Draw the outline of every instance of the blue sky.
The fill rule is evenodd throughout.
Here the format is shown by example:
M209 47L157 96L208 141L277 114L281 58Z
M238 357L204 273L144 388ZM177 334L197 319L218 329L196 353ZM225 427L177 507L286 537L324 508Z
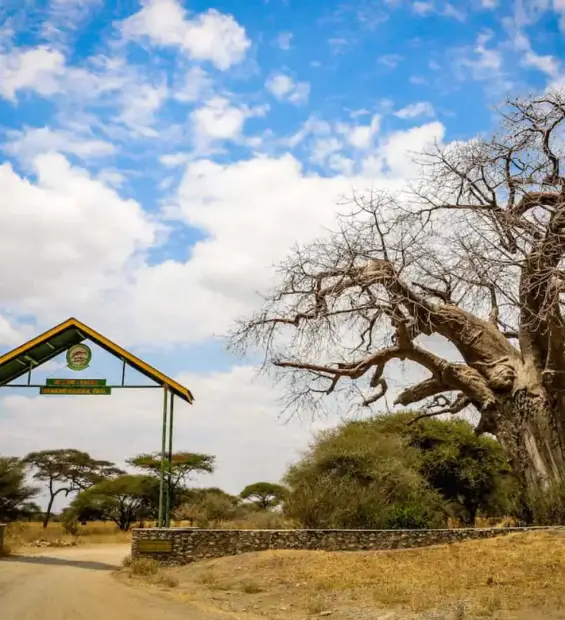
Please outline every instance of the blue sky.
M5 266L0 283L0 346L4 351L72 315L138 353L166 372L185 381L195 394L197 403L179 421L179 448L207 450L219 455L218 473L206 481L235 490L261 476L276 480L315 430L336 420L281 425L277 388L254 378L253 359L237 360L227 355L220 339L237 317L251 313L274 280L273 267L294 243L308 241L333 225L338 204L353 191L375 186L401 188L418 173L411 156L435 141L467 140L493 129L493 106L510 96L563 85L565 6L563 0L470 0L454 2L397 0L328 2L271 0L216 2L168 0L6 0L0 9L0 168L0 257ZM38 447L83 447L100 456L120 460L132 452L155 449L159 407L153 396L128 394L109 399L47 399L32 395L5 394L0 411L0 453L22 454ZM110 372L112 364L97 352L98 372ZM125 446L123 435L135 422L136 428ZM75 423L78 405L85 418Z

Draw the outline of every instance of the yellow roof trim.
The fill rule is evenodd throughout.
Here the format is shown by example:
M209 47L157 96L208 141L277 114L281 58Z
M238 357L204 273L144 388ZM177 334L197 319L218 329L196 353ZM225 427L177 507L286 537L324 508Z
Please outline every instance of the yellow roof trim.
M185 387L156 369L83 323L74 318L69 319L0 357L0 366L26 353L34 347L43 343L73 327L103 348L126 361L157 383L167 387L186 401L192 403L194 399L192 393Z

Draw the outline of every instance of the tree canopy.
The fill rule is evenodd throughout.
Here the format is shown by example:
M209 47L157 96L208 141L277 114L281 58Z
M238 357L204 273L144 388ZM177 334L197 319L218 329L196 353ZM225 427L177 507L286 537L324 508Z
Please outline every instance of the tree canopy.
M417 415L416 411L395 414L381 415L366 421L353 423L362 427L371 426L386 434L398 434L407 445L418 451L418 470L428 482L448 503L451 514L466 523L473 524L479 511L484 516L492 517L510 514L518 508L515 504L518 487L505 454L497 441L487 436L477 436L471 424L463 419L439 419L423 418L412 424Z
M375 424L353 422L320 433L302 459L290 468L284 480L290 490L284 507L286 514L300 523L303 527L320 528L359 528L374 529L404 527L440 527L445 525L448 513L443 499L429 484L419 470L419 455L417 450L407 445L398 434L385 433Z
M343 393L345 398L370 407L388 392L390 366L401 362L420 367L428 376L395 394L394 403L405 406L417 404L430 414L455 413L470 407L479 413L477 431L495 434L524 484L544 487L565 482L565 326L562 303L565 281L565 178L563 171L565 116L565 91L555 90L540 95L514 99L499 109L499 128L489 137L436 145L419 156L420 174L396 194L377 189L353 196L351 212L341 217L335 233L293 250L280 268L280 279L259 313L241 322L232 335L232 346L241 351L257 345L273 368L285 379L289 401L301 410L319 406L324 395ZM453 355L442 355L427 336L440 337L452 344Z
M88 453L73 449L56 449L29 453L23 460L24 464L32 469L34 479L45 483L49 498L48 505L44 515L43 527L47 527L51 514L54 501L57 496L62 493L66 496L72 493L83 490L107 478L111 478L123 473L111 462L92 458Z
M0 456L0 522L7 522L16 520L40 511L39 507L32 501L37 495L39 490L35 487L28 485L26 481L26 466L20 459L13 457L4 457Z
M249 500L255 504L259 509L266 510L282 503L286 495L286 490L284 486L278 484L267 482L256 482L245 487L240 494L240 497L245 500Z
M89 510L115 522L121 531L128 531L134 522L146 517L150 513L152 500L158 482L154 477L145 475L125 475L101 481L80 493L73 501L70 508L77 516Z

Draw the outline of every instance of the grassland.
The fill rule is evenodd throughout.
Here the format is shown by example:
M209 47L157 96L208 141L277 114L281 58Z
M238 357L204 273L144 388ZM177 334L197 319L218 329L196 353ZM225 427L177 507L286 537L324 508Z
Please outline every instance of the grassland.
M80 527L76 536L67 532L61 523L57 522L49 523L47 528L43 528L40 522L15 522L7 526L5 545L12 551L31 546L41 540L54 545L72 544L93 544L126 543L131 542L131 533L120 532L114 523L106 522L93 522Z
M237 618L262 616L274 620L294 620L327 615L337 620L393 619L398 620L417 618L460 620L483 618L534 620L555 620L565 618L565 536L555 533L512 534L500 538L420 549L382 552L328 552L284 551L255 553L200 562L186 567L162 570L156 579L154 575L148 579L156 586L169 590L169 596L218 608ZM141 582L149 578L138 572L133 578Z

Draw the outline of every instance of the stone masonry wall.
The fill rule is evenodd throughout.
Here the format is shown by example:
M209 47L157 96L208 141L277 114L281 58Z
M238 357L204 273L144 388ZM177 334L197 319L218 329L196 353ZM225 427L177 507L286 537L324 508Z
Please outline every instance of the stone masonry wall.
M0 524L0 557L2 557L3 553L4 536L6 525L1 523Z
M257 551L281 549L339 551L383 550L426 546L458 542L466 540L488 538L512 533L556 528L485 528L463 529L411 530L215 530L191 528L187 529L180 528L162 529L134 529L132 540L132 557L150 556L167 565L176 565L187 564L200 559L219 557ZM139 547L144 545L143 541L156 541L170 541L171 550L166 552L145 551Z

